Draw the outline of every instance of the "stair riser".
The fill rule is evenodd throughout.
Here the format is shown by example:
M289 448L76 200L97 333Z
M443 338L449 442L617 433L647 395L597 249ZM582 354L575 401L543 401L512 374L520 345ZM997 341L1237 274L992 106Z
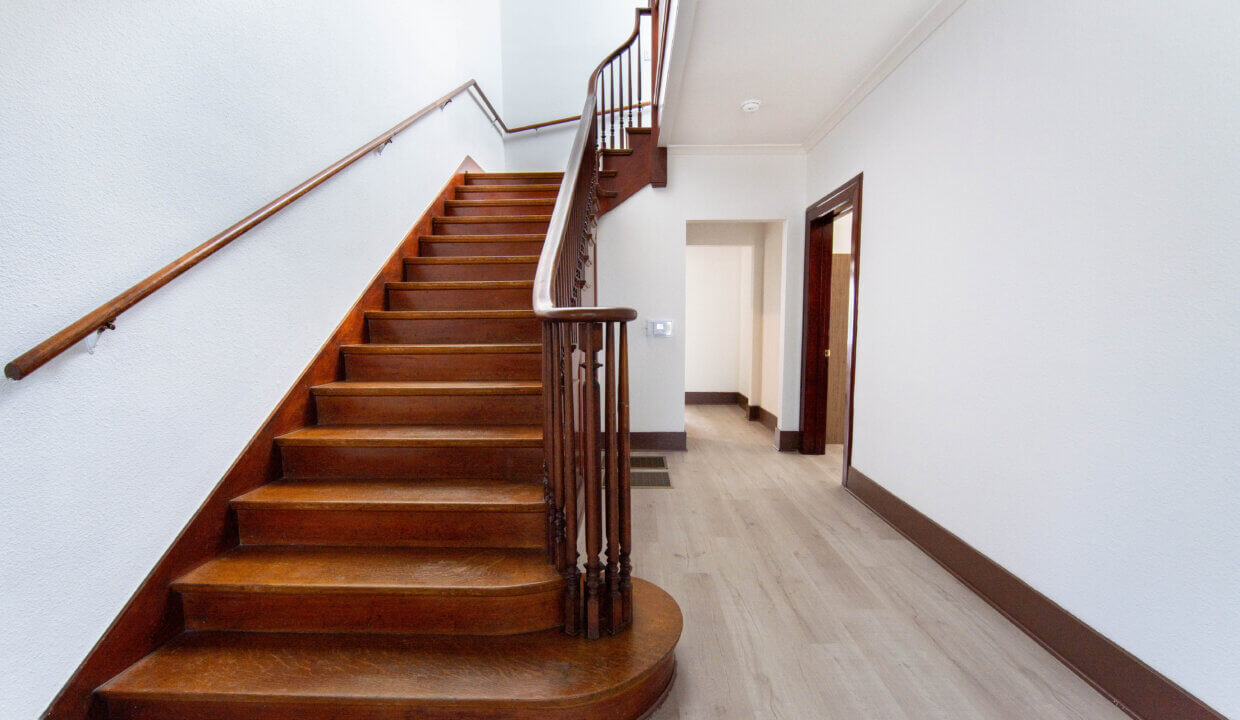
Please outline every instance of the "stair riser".
M446 242L438 240L434 242L425 242L420 244L420 253L426 257L498 256L533 255L537 256L542 252L543 241L502 241L472 242Z
M388 310L486 310L519 309L527 310L532 308L532 289L519 287L503 289L388 290Z
M237 511L242 543L256 545L403 546L537 548L545 544L546 521L544 512L356 510L326 510L242 508Z
M417 379L422 380L536 380L541 378L541 354L531 353L496 354L469 354L402 355L358 355L350 354L345 356L345 379L380 381Z
M467 186L461 186L456 189L455 199L462 200L489 200L512 199L556 199L559 190L534 190L524 189L519 186L513 186L511 190L498 191L480 191Z
M467 223L434 221L434 235L469 235L545 233L549 225L549 221L542 220L538 221L515 221Z
M210 593L182 592L186 626L190 630L381 633L452 635L508 635L549 629L562 625L562 590L557 589L529 594L490 597L447 595L389 595L361 593Z
M450 206L445 208L445 215L455 217L506 216L528 214L551 214L553 204L514 204L510 205L496 204L483 206ZM500 198L467 198L472 200L477 199L492 200Z
M529 177L507 178L467 176L465 180L465 185L503 185L560 184L560 177Z
M537 342L541 341L541 329L536 319L524 318L510 319L506 318L394 319L369 318L367 322L370 342L385 344L475 344Z
M415 282L486 280L517 280L532 281L536 273L537 263L464 263L460 264L405 264L404 280Z
M498 477L514 480L541 480L543 448L515 447L421 447L417 448L385 447L331 447L313 446L287 447L280 448L285 477L296 479L369 477L382 479L401 478L488 479Z
M358 396L320 395L315 397L318 424L331 425L358 424L380 425L395 424L514 425L536 425L542 422L543 399L541 395L454 395L412 396Z

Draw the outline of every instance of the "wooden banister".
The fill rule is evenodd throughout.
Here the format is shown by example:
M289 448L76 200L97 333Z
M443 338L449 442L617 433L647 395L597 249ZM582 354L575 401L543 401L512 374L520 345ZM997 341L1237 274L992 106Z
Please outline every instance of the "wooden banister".
M599 206L598 183L602 148L624 148L628 130L642 126L643 108L651 107L652 130L657 120L653 96L647 101L643 91L654 93L653 78L647 79L640 58L643 19L652 11L638 9L632 34L590 73L586 96L535 274L532 307L543 325L545 499L548 510L546 548L565 584L565 632L593 639L625 631L633 622L629 396L627 323L637 318L636 310L626 307L581 307L586 267L592 257Z
M504 134L511 134L578 120L580 116L559 119L509 129L476 81L470 79L427 105L342 158L159 270L24 353L5 366L5 376L14 380L20 380L92 333L110 329L119 315L321 184L372 151L383 147L399 134L436 109L441 109L456 97L471 90L475 91L491 115L491 119Z

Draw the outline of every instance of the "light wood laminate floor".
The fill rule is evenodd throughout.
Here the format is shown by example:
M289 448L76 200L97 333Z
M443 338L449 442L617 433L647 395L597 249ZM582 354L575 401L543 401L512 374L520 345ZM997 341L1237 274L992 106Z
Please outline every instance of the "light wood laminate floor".
M663 586L679 601L685 616L676 687L652 720L800 719L849 720L1124 720L1125 715L840 487L841 447L830 445L826 456L814 457L774 451L770 432L731 406L690 406L687 411L688 453L667 453L674 489L634 489L634 572Z

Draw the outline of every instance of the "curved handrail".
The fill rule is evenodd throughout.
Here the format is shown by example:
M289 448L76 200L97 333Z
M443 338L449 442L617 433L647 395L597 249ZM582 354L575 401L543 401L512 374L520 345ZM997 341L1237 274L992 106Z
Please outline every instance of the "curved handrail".
M535 274L533 290L533 309L537 317L546 320L585 322L631 321L637 317L637 310L626 307L558 307L552 295L554 279L568 227L573 197L578 183L586 149L594 123L594 115L597 98L597 82L603 68L631 46L640 34L642 17L650 14L650 8L635 9L635 22L633 32L624 42L602 60L590 75L586 98L568 158L568 163L560 186Z
M422 108L404 120L213 237L24 353L5 366L5 376L18 381L94 332L112 328L116 317L245 233L372 151L382 148L397 135L437 108L441 109L454 98L472 89L476 91L502 132L509 134L570 122L581 117L563 118L509 129L476 81L472 78Z

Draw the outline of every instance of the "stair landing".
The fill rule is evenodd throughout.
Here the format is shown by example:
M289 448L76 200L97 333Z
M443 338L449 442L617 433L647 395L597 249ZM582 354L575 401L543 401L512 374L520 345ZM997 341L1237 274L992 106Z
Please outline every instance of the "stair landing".
M186 633L99 688L111 718L150 720L173 718L317 720L406 720L410 718L470 718L562 720L633 718L655 707L669 687L674 671L673 650L682 630L682 617L676 604L664 591L646 581L634 581L636 615L633 626L621 635L590 641L565 636L559 629L504 637L206 632Z

